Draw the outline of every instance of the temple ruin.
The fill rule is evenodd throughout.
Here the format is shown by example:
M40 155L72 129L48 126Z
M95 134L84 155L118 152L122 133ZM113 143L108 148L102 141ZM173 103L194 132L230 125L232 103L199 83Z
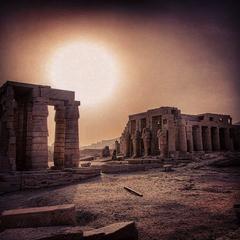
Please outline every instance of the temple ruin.
M240 125L232 125L232 118L228 115L206 113L197 115L181 114L181 112L178 108L172 107L160 107L160 108L148 110L147 112L140 113L129 116L129 120L121 136L120 141L121 152L123 153L125 157L133 157L135 158L153 155L154 156L159 155L162 157L177 157L185 155L189 153L197 152L226 151L240 151Z
M28 84L8 81L0 88L0 167L1 171L7 171L38 170L48 168L48 128L47 124L48 110L48 106L54 106L55 110L55 131L54 154L54 165L56 168L71 167L78 167L79 163L79 135L78 130L79 108L80 102L75 100L74 92L55 89L48 86Z

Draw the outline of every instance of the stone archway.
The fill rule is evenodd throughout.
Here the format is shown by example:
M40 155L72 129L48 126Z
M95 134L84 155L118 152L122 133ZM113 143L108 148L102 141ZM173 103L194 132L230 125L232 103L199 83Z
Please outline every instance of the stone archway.
M2 112L0 121L2 126L6 123L5 132L1 130L1 138L6 143L4 147L2 146L0 152L4 152L7 157L0 161L5 170L35 170L48 168L48 130L47 125L48 109L48 105L55 106L56 112L55 120L56 124L54 163L57 168L68 167L78 167L79 161L79 139L78 126L79 112L78 107L81 103L74 100L74 92L54 89L48 86L37 85L12 82L7 82L0 88L0 103Z

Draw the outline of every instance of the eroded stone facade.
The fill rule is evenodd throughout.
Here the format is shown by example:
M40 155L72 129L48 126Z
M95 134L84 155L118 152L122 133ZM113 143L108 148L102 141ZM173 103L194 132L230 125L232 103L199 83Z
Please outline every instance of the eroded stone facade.
M188 153L206 151L204 152L219 151L240 151L240 125L232 125L232 118L228 115L216 114L208 113L196 115L181 114L179 109L172 107L160 107L160 108L149 110L146 112L130 115L129 120L120 138L120 148L125 157L140 157L153 155L159 155L162 157L177 157Z
M54 155L54 165L59 168L66 167L77 167L79 164L79 136L78 130L79 108L80 102L75 101L74 92L55 89L48 86L37 85L14 82L6 82L0 89L0 166L1 170L31 170L48 168L48 128L47 124L48 110L48 106L54 106L56 111L55 118L55 132Z

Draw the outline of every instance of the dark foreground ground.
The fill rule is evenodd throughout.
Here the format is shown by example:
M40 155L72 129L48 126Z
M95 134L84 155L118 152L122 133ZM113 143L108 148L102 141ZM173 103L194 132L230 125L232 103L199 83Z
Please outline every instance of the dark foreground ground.
M120 221L125 221L132 220L136 222L139 233L139 239L144 240L146 239L183 240L193 239L198 240L206 240L215 239L222 236L231 231L233 231L239 227L233 208L234 203L240 202L240 167L228 165L219 167L213 164L210 166L213 160L203 160L200 162L191 163L186 166L177 168L172 172L163 172L159 170L155 170L131 174L111 175L105 175L92 181L60 188L29 191L7 194L0 197L0 211L11 208L30 207L70 203L75 203L78 211L78 223L83 226L94 227L98 227ZM142 193L143 197L136 196L126 191L123 186L128 186Z

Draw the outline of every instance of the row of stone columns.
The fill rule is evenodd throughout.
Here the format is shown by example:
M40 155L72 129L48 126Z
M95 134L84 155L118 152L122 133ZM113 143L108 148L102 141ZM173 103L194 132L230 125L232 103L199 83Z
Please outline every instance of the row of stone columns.
M203 126L197 125L193 126L189 125L185 125L184 121L179 121L177 128L173 125L170 124L166 129L162 129L158 131L157 135L158 139L158 145L160 153L160 156L168 156L178 151L182 153L197 151L207 151L232 150L233 145L232 140L230 136L229 128L222 128L219 131L219 127ZM152 154L152 144L151 146L152 138L151 132L148 128L144 128L141 136L140 131L136 131L133 135L128 134L124 136L124 151L126 156L139 157L142 155L141 148L141 140L143 143L145 157ZM222 139L220 142L220 131L222 131ZM176 142L176 136L178 140Z
M220 128L223 132L222 141L223 146L224 144L224 149L220 149L222 148L220 140L220 132L219 127L205 126L198 125L194 126L188 126L180 125L179 128L179 150L183 152L204 151L211 151L228 150L232 150L233 145L230 136L229 128Z

